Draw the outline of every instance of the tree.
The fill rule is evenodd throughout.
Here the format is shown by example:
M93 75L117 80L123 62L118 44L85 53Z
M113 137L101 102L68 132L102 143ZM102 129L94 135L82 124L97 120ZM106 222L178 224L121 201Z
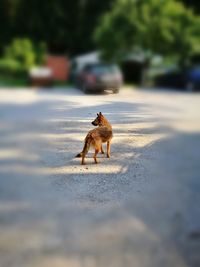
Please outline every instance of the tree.
M193 9L195 13L200 14L200 4L199 0L181 0L181 3L182 1L185 5L185 6L189 7Z
M94 42L92 36L92 34L98 22L99 16L106 11L110 9L111 5L114 0L75 0L71 1L63 0L17 0L21 2L18 6L15 18L14 37L29 38L35 42L46 42L50 52L55 53L65 53L72 55L79 53L82 53L94 48Z
M18 5L19 5L20 0L14 0L16 1L8 0L1 0L0 7L0 19L1 23L0 24L0 51L2 54L4 45L9 42L11 37L13 33L13 29L14 19Z
M115 3L116 0L86 0L82 0L81 3L82 3L80 8L79 9L80 14L79 16L80 18L77 27L78 25L78 39L76 43L75 42L75 46L77 46L78 42L81 46L79 50L80 51L86 52L96 48L95 43L93 39L93 33L95 29L99 22L100 17L107 11L110 11L112 7L113 3Z
M139 47L144 51L148 51L149 55L155 53L164 55L174 57L182 67L186 65L193 53L200 52L200 17L194 14L192 10L185 8L183 4L174 0L118 0L112 11L107 13L103 16L100 24L95 31L94 37L98 45L103 51L103 56L107 59L119 59L127 53Z

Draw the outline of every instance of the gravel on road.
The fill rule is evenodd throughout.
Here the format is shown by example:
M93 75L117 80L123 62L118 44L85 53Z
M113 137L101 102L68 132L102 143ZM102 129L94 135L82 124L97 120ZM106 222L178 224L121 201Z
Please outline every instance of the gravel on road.
M200 266L200 124L200 95L196 94L164 90L160 91L150 89L142 90L124 89L118 94L86 95L74 88L65 90L27 90L0 89L0 267L106 267L173 267ZM100 110L113 125L114 138L111 147L111 158L107 159L104 155L99 155L99 164L94 164L91 150L86 159L87 165L81 166L80 159L74 157L83 148L83 141L87 132L94 127L91 122Z

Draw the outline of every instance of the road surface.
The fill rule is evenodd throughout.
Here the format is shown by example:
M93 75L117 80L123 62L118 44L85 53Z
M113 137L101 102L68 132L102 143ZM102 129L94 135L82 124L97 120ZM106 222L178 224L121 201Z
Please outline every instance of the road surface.
M85 95L74 88L65 90L36 90L32 89L12 90L0 90L0 267L152 267L173 267L200 266L200 95L171 91L142 90L124 89L119 94ZM92 150L86 160L88 165L80 166L80 159L74 157L82 148L85 135L92 127L91 122L100 110L113 125L114 136L111 148L111 159L99 155L99 165L93 164Z

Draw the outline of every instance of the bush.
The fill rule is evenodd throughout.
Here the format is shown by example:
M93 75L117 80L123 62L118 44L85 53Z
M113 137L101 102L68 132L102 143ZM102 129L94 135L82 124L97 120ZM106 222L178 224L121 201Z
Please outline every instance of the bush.
M0 74L6 76L21 76L21 77L26 75L27 74L27 70L23 67L21 65L19 62L13 59L7 59L5 58L0 60Z
M9 59L14 60L20 64L22 68L24 68L28 70L31 67L35 65L35 57L36 59L34 48L30 40L26 39L15 39L10 45L5 48L5 58Z
M19 39L14 39L4 50L4 54L3 59L0 60L0 73L5 76L9 77L10 76L15 77L23 76L23 77L27 76L28 70L32 67L36 65L43 65L44 63L46 52L46 47L44 43L40 43L36 45L34 45L31 41L31 40L24 38L25 39L21 39L17 38Z

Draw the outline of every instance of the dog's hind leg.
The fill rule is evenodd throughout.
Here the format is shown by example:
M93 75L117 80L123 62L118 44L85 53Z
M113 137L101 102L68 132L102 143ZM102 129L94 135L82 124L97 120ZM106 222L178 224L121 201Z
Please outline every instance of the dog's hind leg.
M103 146L101 144L101 153L104 154L105 153L103 149Z
M98 147L97 149L96 147L95 152L93 157L96 164L98 163L97 156L98 152L99 154L100 149Z
M82 160L81 163L83 166L85 163L85 157L89 150L91 141L89 138L86 138L83 150L81 153Z
M86 154L84 153L82 153L82 159L81 164L84 165L85 165L85 158Z

